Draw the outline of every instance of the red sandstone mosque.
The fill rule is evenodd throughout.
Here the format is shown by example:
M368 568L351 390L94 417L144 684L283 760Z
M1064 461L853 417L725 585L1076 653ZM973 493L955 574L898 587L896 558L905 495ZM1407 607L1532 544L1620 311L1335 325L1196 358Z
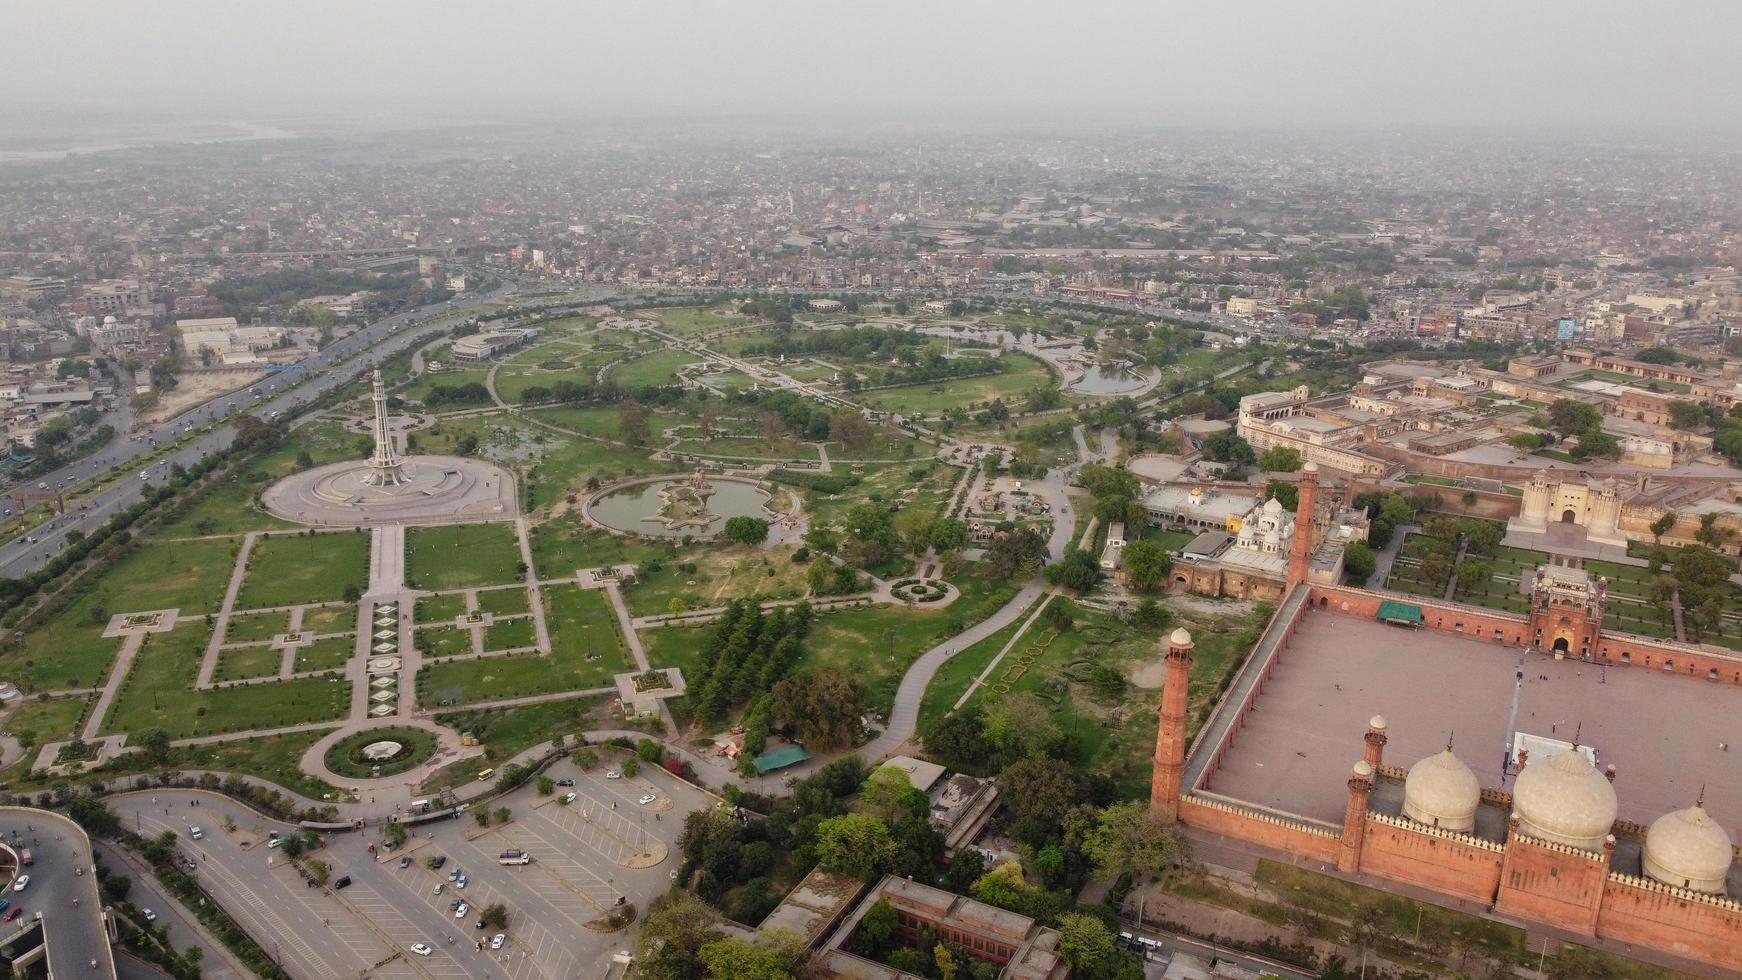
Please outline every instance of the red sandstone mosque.
M1153 771L1152 804L1187 826L1335 868L1337 873L1425 888L1523 926L1632 944L1724 971L1742 971L1742 886L1729 822L1742 819L1742 767L1727 749L1742 732L1742 657L1722 648L1649 639L1602 629L1608 586L1569 561L1540 568L1528 588L1528 615L1308 581L1311 521L1319 474L1310 462L1302 475L1285 600L1222 700L1189 741L1186 693L1194 643L1183 628L1170 636Z

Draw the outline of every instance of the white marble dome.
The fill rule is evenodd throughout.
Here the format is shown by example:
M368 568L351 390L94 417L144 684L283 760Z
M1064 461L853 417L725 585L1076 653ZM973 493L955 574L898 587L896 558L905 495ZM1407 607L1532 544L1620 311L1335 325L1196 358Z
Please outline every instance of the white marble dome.
M1177 647L1190 647L1193 643L1190 633L1182 627L1174 630L1170 637L1170 644Z
M1283 510L1283 506L1277 498L1271 497L1263 506L1263 510L1266 514L1273 515L1281 514Z
M1451 831L1469 832L1475 828L1475 817L1480 801L1480 787L1477 776L1448 748L1439 753L1422 759L1409 769L1405 782L1404 816L1419 822Z
M1733 844L1727 832L1697 803L1691 807L1665 814L1652 823L1647 832L1642 864L1646 875L1665 884L1709 893L1722 894L1733 860Z
M1576 747L1541 762L1530 762L1517 777L1513 794L1514 812L1520 819L1520 831L1529 836L1586 850L1601 850L1618 814L1618 801L1613 787Z

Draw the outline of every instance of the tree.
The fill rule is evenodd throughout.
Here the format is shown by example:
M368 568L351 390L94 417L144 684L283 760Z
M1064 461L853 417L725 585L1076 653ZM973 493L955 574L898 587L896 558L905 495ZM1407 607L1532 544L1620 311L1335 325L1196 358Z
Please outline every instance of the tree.
M404 845L410 833L404 824L398 821L392 821L386 825L383 832L385 839L394 847L399 847Z
M493 928L501 930L506 929L508 924L508 913L504 904L498 902L487 905L480 912L480 923L487 928Z
M996 781L1009 809L1019 817L1039 820L1049 825L1056 825L1062 816L1079 798L1081 786L1076 769L1064 761L1049 757L1029 757L1017 761L1000 772Z
M1056 743L1060 736L1059 727L1053 719L1048 705L1032 694L1013 692L991 702L984 710L984 738L1009 758L1035 754Z
M888 824L874 815L866 813L849 813L822 821L817 827L815 847L819 865L828 870L850 875L866 881L873 880L887 869L894 857L896 849Z
M1582 460L1596 458L1619 459L1621 454L1620 442L1613 436L1597 430L1591 430L1580 434L1578 443L1572 449L1571 454L1575 460Z
M1673 510L1668 510L1650 524L1649 528L1653 535L1655 543L1661 543L1662 536L1670 531L1675 525L1680 516Z
M626 401L621 406L619 412L619 434L623 442L631 446L638 447L646 443L649 433L648 418L650 413L647 407L635 401Z
M858 681L831 668L823 667L782 680L773 689L773 716L777 726L795 728L800 740L814 752L826 752L854 744L863 730L860 719L864 712L864 690Z
M632 755L624 759L621 765L620 770L623 776L630 778L634 777L639 773L640 765L640 761L638 757Z
M1695 402L1680 400L1670 402L1671 425L1677 429L1691 430L1704 427L1708 421L1706 409Z
M1084 980L1140 980L1144 975L1143 968L1133 955L1119 951L1114 934L1101 919L1090 915L1071 913L1060 917L1058 925L1058 951L1072 967L1072 976Z
M986 560L999 579L1015 579L1019 573L1028 572L1021 577L1026 578L1032 575L1031 567L1037 570L1046 553L1046 543L1037 530L1029 525L996 534L986 550Z
M1081 549L1073 548L1067 553L1062 561L1046 568L1046 578L1049 583L1066 587L1081 593L1092 589L1102 578L1102 570L1094 557Z
M583 748L573 754L572 758L576 766L584 772L589 771L598 764L599 759L596 751L590 748Z
M311 877L317 885L326 885L331 875L331 867L327 862L317 859L308 860L305 866Z
M1139 876L1159 874L1174 860L1179 850L1170 822L1165 815L1143 802L1130 801L1112 805L1100 813L1097 823L1078 844L1081 852L1093 862L1097 879L1112 881L1127 873Z
M535 788L538 795L543 796L549 796L553 794L555 787L555 781L549 777L541 774L535 781Z
M1354 541L1347 546L1344 553L1344 567L1346 577L1350 584L1358 586L1365 584L1376 569L1376 557L1371 547L1365 541Z
M656 980L688 980L700 973L699 949L715 936L714 927L720 920L719 913L694 893L680 889L674 889L654 900L643 917L637 939L636 971Z
M511 810L507 807L498 807L493 811L492 816L493 820L499 824L504 824L510 821L512 815Z
M860 807L886 821L893 821L905 816L923 816L927 813L928 801L927 795L914 787L906 773L897 768L885 766L874 770L861 789L859 801Z
M775 928L764 932L756 943L741 938L733 937L713 941L702 947L698 957L708 976L717 980L791 980L795 968L806 952L805 942L790 930Z
M855 942L860 952L869 958L880 960L897 936L899 925L899 916L887 900L880 898L861 918L855 934Z
M153 728L145 731L140 737L139 744L148 760L161 765L168 757L171 746L171 740L169 734L161 728Z
M760 545L766 540L770 524L764 519L751 516L736 516L728 519L724 527L724 536L731 541L751 547Z
M1139 590L1150 591L1164 584L1171 569L1172 560L1165 547L1156 539L1141 539L1126 545L1123 549L1123 566L1129 583Z
M1465 592L1475 592L1492 578L1493 568L1488 562L1467 559L1457 566L1456 577L1458 589Z
M1256 460L1256 456L1250 444L1242 437L1228 433L1217 433L1206 438L1203 443L1203 452L1209 459L1235 466L1252 465Z
M1601 429L1602 413L1595 407L1585 403L1570 399L1558 399L1550 405L1548 415L1551 427L1563 437Z
M1291 447L1277 446L1265 451L1257 460L1257 468L1269 472L1295 472L1301 468L1302 462L1299 451Z

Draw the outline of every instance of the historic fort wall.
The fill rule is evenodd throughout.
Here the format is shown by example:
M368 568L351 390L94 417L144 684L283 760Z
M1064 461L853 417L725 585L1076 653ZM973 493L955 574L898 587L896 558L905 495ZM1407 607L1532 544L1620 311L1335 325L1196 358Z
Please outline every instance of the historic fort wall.
M1499 882L1504 852L1499 844L1469 835L1430 827L1406 819L1370 812L1366 818L1359 870L1487 904L1492 902Z
M1742 903L1674 887L1637 876L1611 872L1606 879L1597 925L1598 933L1607 938L1650 947L1704 962L1742 973L1742 945L1736 938L1742 935Z
M1504 914L1554 924L1572 931L1595 934L1608 866L1601 854L1522 836L1514 833L1507 844L1495 908Z
M1301 817L1266 810L1200 792L1187 792L1180 800L1180 821L1190 826L1329 863L1335 863L1340 848L1339 833L1328 825Z

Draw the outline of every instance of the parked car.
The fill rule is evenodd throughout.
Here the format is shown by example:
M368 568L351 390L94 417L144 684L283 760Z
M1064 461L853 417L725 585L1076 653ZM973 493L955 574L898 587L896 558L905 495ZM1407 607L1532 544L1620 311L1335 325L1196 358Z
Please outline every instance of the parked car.
M455 882L457 888L461 889L465 889L469 882L469 878L462 874Z
M352 878L348 874L337 879L333 884L333 890L337 891L349 887L352 883Z
M398 865L400 869L405 869L410 867L412 863L412 858L408 855L401 857Z
M433 888L432 894L439 895L444 892L446 883L438 881Z
M439 870L446 864L447 860L446 855L440 855L435 858L432 867L435 870Z
M562 802L566 804L574 802L577 797L577 793L573 792L569 792L562 797Z
M575 780L568 778L564 778L557 781L556 785L560 787L573 787L575 784Z
M204 834L203 830L199 825L190 826L189 835L192 840L202 840Z
M454 917L457 919L463 919L470 910L469 904L463 902L454 910Z
M605 775L607 779L621 779L622 777L621 772L617 770L608 770Z
M504 933L497 933L492 938L490 942L491 949L496 950L501 949L504 945L506 941L506 937Z
M26 874L18 877L15 882L13 888L13 892L21 892L26 889L29 884L31 879L30 875Z
M433 952L433 948L427 943L418 942L413 944L409 947L412 952L421 956L430 956Z
M142 916L149 922L155 921L158 916L151 908L143 908L141 911Z

